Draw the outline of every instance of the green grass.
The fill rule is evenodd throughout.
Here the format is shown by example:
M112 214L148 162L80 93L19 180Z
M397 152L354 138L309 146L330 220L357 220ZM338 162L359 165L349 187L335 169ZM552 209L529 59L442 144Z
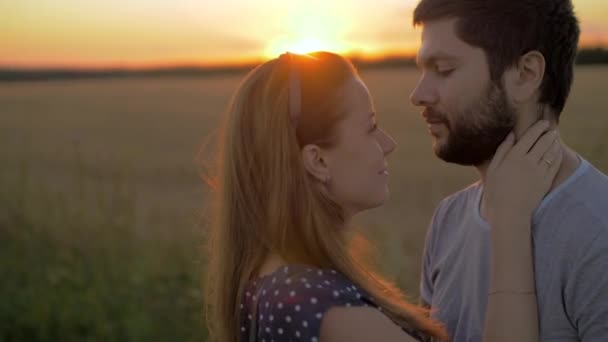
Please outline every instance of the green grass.
M0 341L204 341L200 279L204 269L199 249L205 230L204 210L209 194L200 176L202 163L212 163L213 139L219 120L241 76L204 78L139 79L0 84L0 161L0 297ZM409 103L408 96L416 81L417 71L405 68L369 71L362 74L374 97L381 126L394 136L399 146L389 159L391 174L391 200L384 206L361 215L357 222L377 244L382 269L413 297L417 295L419 263L425 231L434 208L440 199L477 179L474 170L442 163L433 156L428 135L416 108ZM577 67L573 91L561 123L563 139L604 172L608 171L606 135L608 131L608 98L603 91L608 74L608 67Z
M73 180L79 191L66 193L52 190L31 177L26 164L17 173L10 175L4 174L0 195L0 291L0 341L202 341L205 333L201 314L200 270L197 240L160 239L135 232L135 198L132 188L117 177L108 189L87 187L84 181L86 175L77 169Z

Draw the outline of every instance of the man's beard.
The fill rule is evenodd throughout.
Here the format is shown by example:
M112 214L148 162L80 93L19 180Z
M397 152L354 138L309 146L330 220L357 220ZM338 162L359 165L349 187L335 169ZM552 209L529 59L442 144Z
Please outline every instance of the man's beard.
M509 104L503 89L492 82L478 101L461 112L450 115L427 109L428 116L443 123L448 129L447 141L443 144L435 147L435 154L441 159L447 162L469 166L473 165L478 166L491 159L499 145L514 128L516 115L515 110Z

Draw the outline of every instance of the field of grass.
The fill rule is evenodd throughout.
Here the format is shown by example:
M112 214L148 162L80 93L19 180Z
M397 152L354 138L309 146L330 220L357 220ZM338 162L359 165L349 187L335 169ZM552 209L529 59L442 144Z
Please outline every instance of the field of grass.
M0 341L201 341L205 334L201 313L200 277L205 269L199 252L206 225L205 206L209 193L200 175L208 172L213 162L214 133L232 93L242 75L201 78L160 78L0 84L0 277ZM363 71L362 75L374 96L381 126L394 136L399 146L389 159L391 174L391 200L385 206L361 215L357 223L377 244L383 270L415 298L417 294L419 263L425 231L434 208L440 199L476 180L475 170L442 163L433 156L424 123L408 98L417 78L417 71L408 68ZM608 172L608 99L605 95L608 67L577 67L575 84L561 124L563 139L604 172Z

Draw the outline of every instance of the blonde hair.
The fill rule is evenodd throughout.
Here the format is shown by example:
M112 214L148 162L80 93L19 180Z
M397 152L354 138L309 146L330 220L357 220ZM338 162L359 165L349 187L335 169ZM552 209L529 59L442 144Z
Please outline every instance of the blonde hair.
M340 272L371 295L390 318L397 322L441 339L446 339L446 334L439 324L427 318L428 311L407 302L398 288L370 270L357 256L358 251L344 231L344 216L341 208L321 191L313 178L305 171L300 154L301 148L309 143L329 147L334 144L333 129L346 113L341 110L340 90L349 77L358 77L356 70L347 60L336 54L321 52L309 55L316 57L298 56L271 60L253 70L242 83L235 94L225 118L219 153L215 220L209 233L207 256L209 260L206 283L205 304L210 341L227 342L239 342L240 302L249 281L255 278L268 253L276 253L289 263L302 263L321 268L330 268ZM289 67L298 68L301 98L301 116L295 129L288 111Z

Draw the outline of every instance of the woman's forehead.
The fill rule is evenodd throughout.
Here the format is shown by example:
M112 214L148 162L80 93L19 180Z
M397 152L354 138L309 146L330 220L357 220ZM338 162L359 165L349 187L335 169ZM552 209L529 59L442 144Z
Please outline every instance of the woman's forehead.
M352 78L344 85L343 92L343 96L344 108L347 112L349 117L351 117L356 120L369 120L370 114L374 111L372 99L368 90L363 81L358 78Z

